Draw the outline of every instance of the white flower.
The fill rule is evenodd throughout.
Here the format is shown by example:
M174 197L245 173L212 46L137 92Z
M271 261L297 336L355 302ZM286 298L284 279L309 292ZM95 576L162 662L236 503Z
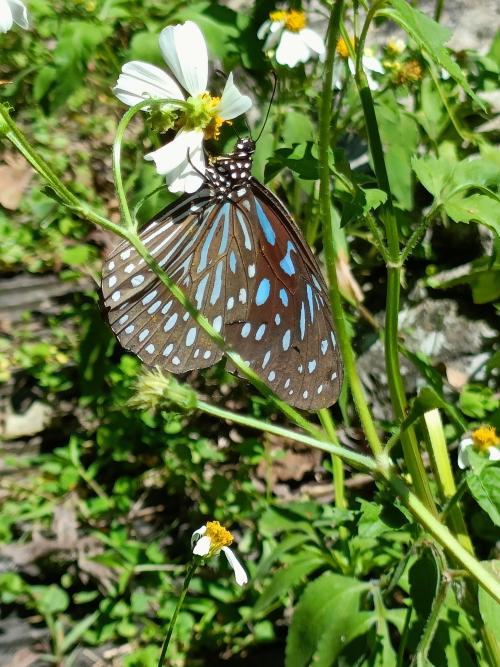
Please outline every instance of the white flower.
M264 49L269 50L276 47L275 58L279 64L294 67L299 63L304 63L316 56L322 59L325 53L325 45L321 36L311 29L306 27L306 17L304 12L295 10L280 10L271 12L268 20L263 23L259 29L257 35L260 40L265 38Z
M232 543L233 539L231 533L224 528L218 521L211 521L194 532L191 539L193 554L202 558L209 558L223 551L230 565L234 572L237 584L241 586L245 585L248 581L248 577L246 572L228 545Z
M29 29L28 14L27 9L24 3L19 0L0 0L0 33L5 33L9 31L14 23L25 29Z
M343 38L340 38L337 44L336 50L341 59L337 59L334 65L333 80L333 87L336 89L341 89L345 75L345 68L342 60L346 60L348 65L349 71L353 77L355 74L355 63L350 57L348 48ZM380 60L373 55L371 49L366 49L362 58L362 67L366 74L369 86L371 90L376 90L380 87L378 83L371 75L371 71L382 75L385 70Z
M500 461L500 438L497 436L495 428L490 426L482 426L471 433L471 437L464 438L460 441L458 451L458 464L459 468L464 469L469 466L469 459L468 448L472 447L478 452L486 454L491 461Z
M163 114L166 127L178 130L176 137L166 145L146 155L145 159L154 161L158 173L165 176L169 189L173 192L195 192L202 184L206 166L202 140L209 138L217 138L221 125L248 111L252 103L249 97L240 93L234 82L232 72L228 77L221 98L211 96L207 91L208 75L208 57L207 48L203 35L197 25L190 20L182 24L169 26L162 31L159 41L162 54L176 80L159 68L144 62L134 61L125 64L114 89L116 96L127 105L132 106L145 99L167 99L172 101L163 105L158 111Z

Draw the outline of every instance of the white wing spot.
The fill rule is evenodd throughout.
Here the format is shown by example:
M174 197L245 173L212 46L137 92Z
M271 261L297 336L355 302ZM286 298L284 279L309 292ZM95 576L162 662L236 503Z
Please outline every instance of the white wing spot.
M290 346L291 336L291 331L288 329L283 336L282 341L282 346L284 351L288 350Z
M148 314L153 314L158 310L161 305L161 300L157 300L148 310Z
M135 276L131 279L131 283L133 287L137 287L141 285L144 281L144 276L141 274Z
M212 351L208 350L206 351L205 351L203 355L204 359L208 359L210 358L212 353L210 352Z
M190 316L190 315L187 311L183 316L183 321L187 322Z
M265 324L261 324L258 329L255 335L255 340L260 341L262 338L265 332L266 326Z
M117 277L115 276L111 276L109 279L108 284L109 288L113 288L117 281Z
M273 371L271 371L268 376L268 380L270 381L274 381L276 377L276 373Z
M301 363L297 368L297 369L300 375L301 374L303 373L303 366Z
M275 323L277 326L280 325L281 321L281 317L280 314L276 314L275 317Z
M197 331L197 327L192 327L188 332L186 336L186 346L189 347L193 344L196 338Z
M286 383L285 381L284 388L287 389L289 387L290 383L290 378L287 378Z
M308 394L309 395L307 390L306 389L303 393L303 398L306 399L308 398Z
M162 314L166 314L171 307L173 302L173 300L172 300L165 304L166 305L162 308L161 312Z
M108 270L110 271L114 270L115 266L115 262L114 261L110 261L112 262L109 262L108 266Z
M235 298L231 297L227 300L227 310L232 310L234 306L234 299Z
M120 254L121 259L123 260L127 260L130 256L131 252L131 249L127 249Z
M122 325L126 323L129 318L129 316L128 314L124 314L119 320L119 324Z
M130 325L125 329L125 333L128 334L132 334L135 328L135 326L134 325Z
M328 341L327 339L323 339L321 342L321 351L323 355L325 355L327 351L328 347Z
M180 360L178 356L174 356L171 361L172 361L172 364L177 366L180 365Z
M240 303L245 304L247 296L246 289L242 288L241 288L239 292L239 299Z
M248 270L248 276L251 278L255 276L255 263L254 265L253 263L249 265Z
M333 331L331 331L330 334L331 339L333 347L335 348L336 346L336 340L335 335Z
M249 335L251 328L251 324L247 322L247 323L244 324L241 330L241 335L244 339L245 338Z
M147 305L149 303L155 298L157 294L157 290L153 290L153 291L149 293L142 299L142 303L143 305Z
M178 314L174 313L167 321L164 326L164 331L167 332L173 328L178 318Z
M317 390L317 394L321 394L321 393L323 389L323 385L322 384L318 386Z
M166 347L163 352L163 356L168 357L172 351L174 346L172 343L169 343Z
M148 354L153 354L155 351L155 347L154 345L150 343L145 349Z
M193 356L194 358L198 358L198 357L200 353L200 349L198 348L197 348L194 353Z
M331 376L331 380L335 380L337 377L337 372L333 372Z
M219 334L222 328L223 319L222 316L218 315L213 321L213 327Z
M268 350L265 355L263 361L262 365L262 369L264 369L267 365L271 357L271 352L272 351Z
M315 359L314 359L308 362L308 370L310 374L313 373L316 368L316 366L317 364Z
M139 336L139 341L141 342L145 340L149 334L149 330L147 329L146 329L142 331Z
M124 270L125 273L131 273L135 267L135 264L131 263L126 266Z

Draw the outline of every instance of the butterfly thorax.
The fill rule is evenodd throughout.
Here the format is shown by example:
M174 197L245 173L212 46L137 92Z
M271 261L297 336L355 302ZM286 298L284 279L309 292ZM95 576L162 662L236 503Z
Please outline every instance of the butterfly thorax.
M206 178L213 190L213 194L219 201L225 199L232 198L233 191L237 191L249 184L251 178L252 160L253 154L255 150L255 142L249 138L239 139L233 152L223 156L212 158L210 165L206 168Z

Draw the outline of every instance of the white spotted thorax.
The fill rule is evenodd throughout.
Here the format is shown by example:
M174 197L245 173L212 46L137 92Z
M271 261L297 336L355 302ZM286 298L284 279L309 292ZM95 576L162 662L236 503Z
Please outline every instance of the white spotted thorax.
M266 188L251 176L252 158L256 146L252 139L238 140L233 153L211 159L202 186L196 193L183 195L141 230L140 236L151 255L245 363L280 397L295 407L312 410L330 406L339 396L342 378L342 368L331 318L327 289L317 261L282 203ZM103 269L102 290L110 324L123 347L138 355L145 363L175 373L208 367L222 359L223 352L172 295L128 242L121 242L109 256ZM238 372L229 362L228 371Z

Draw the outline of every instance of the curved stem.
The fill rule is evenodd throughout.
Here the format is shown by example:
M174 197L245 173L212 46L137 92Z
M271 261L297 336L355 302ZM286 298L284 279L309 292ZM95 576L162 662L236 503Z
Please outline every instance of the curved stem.
M320 211L322 224L326 265L330 287L330 296L332 312L344 365L345 372L362 426L373 453L377 455L382 453L382 446L373 421L356 368L355 358L347 328L338 285L335 264L336 255L334 245L331 210L330 206L331 194L329 159L330 137L330 124L333 95L332 84L335 53L343 7L343 0L337 0L333 7L330 17L328 30L327 53L325 62L324 81L321 100L319 129Z

